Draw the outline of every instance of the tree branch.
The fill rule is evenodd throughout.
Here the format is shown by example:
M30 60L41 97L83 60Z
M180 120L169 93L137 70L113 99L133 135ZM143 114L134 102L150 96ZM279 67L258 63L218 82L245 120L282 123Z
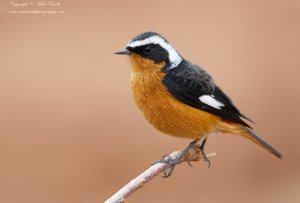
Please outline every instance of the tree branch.
M167 163L158 163L156 164L151 166L148 169L132 180L112 196L104 202L107 203L123 203L127 197L143 186L149 181L160 174L161 172L165 171L167 167ZM187 163L199 161L203 158L202 157L199 149L199 145L195 145L188 153L183 156L177 164L178 164L185 162L189 162ZM176 159L180 153L180 151L174 151L170 156L171 158ZM215 152L207 155L208 158L216 156Z

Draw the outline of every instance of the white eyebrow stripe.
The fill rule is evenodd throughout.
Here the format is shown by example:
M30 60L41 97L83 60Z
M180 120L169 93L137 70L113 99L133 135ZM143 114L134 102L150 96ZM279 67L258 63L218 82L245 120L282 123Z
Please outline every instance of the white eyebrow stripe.
M170 69L171 69L179 65L182 60L181 56L178 53L173 47L162 38L160 36L156 35L156 36L149 37L143 40L135 41L131 42L130 40L127 45L127 46L132 47L132 48L149 44L158 44L162 47L168 52L171 65L169 68Z
M200 96L199 99L202 102L212 107L218 109L222 109L220 108L226 106L221 102L217 100L213 97L213 94L212 96L208 95L202 95L204 96Z

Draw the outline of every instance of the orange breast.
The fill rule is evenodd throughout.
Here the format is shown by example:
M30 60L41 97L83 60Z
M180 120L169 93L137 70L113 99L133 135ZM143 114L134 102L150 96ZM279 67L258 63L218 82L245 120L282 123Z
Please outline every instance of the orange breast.
M139 56L134 54L130 56L133 70L131 78L132 93L135 101L138 107L148 121L156 128L161 131L170 135L181 137L194 138L200 137L214 131L220 120L219 118L209 113L191 107L181 102L168 93L161 81L165 74L161 72L161 68L165 65L163 63L159 64L155 64L150 60L142 58Z

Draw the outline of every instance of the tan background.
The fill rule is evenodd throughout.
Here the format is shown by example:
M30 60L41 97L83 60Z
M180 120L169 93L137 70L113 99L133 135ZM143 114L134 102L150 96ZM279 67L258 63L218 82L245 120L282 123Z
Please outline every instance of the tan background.
M149 166L152 161L161 158L162 154L186 147L189 141L166 136L152 128L137 110L131 97L129 84L130 70L127 58L111 54L125 47L127 41L140 32L151 30L163 34L183 56L207 69L214 77L216 81L233 99L240 109L256 122L255 131L284 154L284 160L279 160L249 141L235 136L212 135L208 141L207 152L217 152L217 157L212 160L212 167L208 170L205 163L195 163L193 168L183 165L177 167L173 176L167 179L158 178L129 198L127 202L228 202L263 203L300 202L300 137L299 132L300 74L300 4L298 0L240 1L191 1L184 3L154 0L148 1L62 1L59 9L65 11L63 15L50 16L17 14L7 14L11 9L10 2L2 0L0 10L0 197L0 203L91 203L102 202L128 181Z

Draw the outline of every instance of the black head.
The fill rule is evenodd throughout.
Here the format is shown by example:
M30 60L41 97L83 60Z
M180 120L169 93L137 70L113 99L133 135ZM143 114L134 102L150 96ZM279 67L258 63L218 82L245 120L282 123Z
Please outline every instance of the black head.
M159 34L154 32L145 32L138 35L128 42L126 49L126 50L119 52L115 53L118 54L125 54L129 55L133 53L137 54L144 58L146 58L152 60L156 63L166 62L165 63L167 68L172 68L177 66L182 60L182 58L177 52L169 43L166 39Z

